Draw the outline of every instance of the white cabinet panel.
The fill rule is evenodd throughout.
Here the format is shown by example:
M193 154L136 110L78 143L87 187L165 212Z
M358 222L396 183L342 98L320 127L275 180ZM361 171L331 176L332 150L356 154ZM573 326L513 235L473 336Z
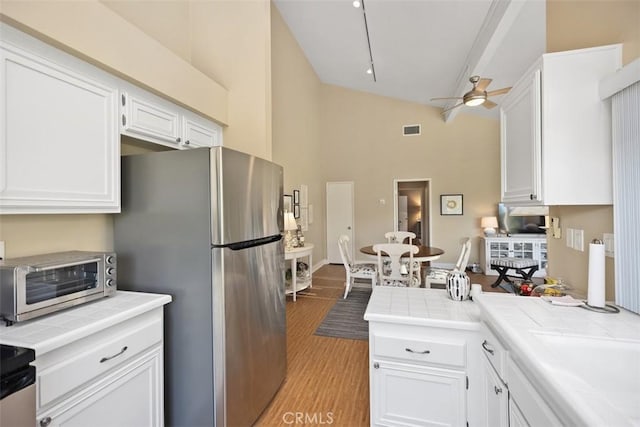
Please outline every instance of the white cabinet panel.
M206 146L207 147L211 147L220 145L220 132L219 128L196 121L194 118L185 117L183 119L183 123L184 145L188 147L194 148Z
M86 63L80 73L75 71L78 60L49 46L49 59L33 53L31 48L41 43L3 27L3 40L0 44L0 98L2 102L0 108L0 164L3 172L0 176L0 213L52 213L119 212L119 138L117 124L117 88L111 84L88 77Z
M148 138L155 141L176 145L180 143L180 122L178 112L142 96L126 92L121 93L121 100L123 107L123 112L121 117L123 133L133 136Z
M387 362L374 360L374 365L371 387L374 394L372 404L372 425L381 426L395 426L399 425L414 426L439 425L444 426L466 426L465 372L461 371L439 369Z
M611 111L609 103L600 100L598 88L600 80L620 68L622 45L614 45L545 54L528 70L505 97L501 109L501 137L502 201L520 205L599 205L612 203Z
M493 427L509 427L508 408L508 389L502 382L487 359L483 357L483 405L484 413L482 425Z

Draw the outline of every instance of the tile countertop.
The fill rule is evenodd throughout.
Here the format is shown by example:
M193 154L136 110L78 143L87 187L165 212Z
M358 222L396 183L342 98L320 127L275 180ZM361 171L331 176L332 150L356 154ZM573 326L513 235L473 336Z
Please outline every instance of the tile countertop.
M7 327L3 321L0 327L0 343L34 349L37 357L76 340L83 338L106 328L169 303L172 299L170 295L153 294L137 292L119 291L113 296L104 298L48 315L27 321L19 322Z
M555 306L538 298L484 293L475 299L481 310L482 318L503 342L515 364L523 371L547 402L565 422L580 425L640 425L640 316L621 309L618 314L592 312L579 307L569 307Z
M364 317L368 321L387 322L411 325L428 326L466 330L479 330L480 311L477 305L470 301L454 301L449 298L444 290L434 289L395 287L376 286L369 301Z

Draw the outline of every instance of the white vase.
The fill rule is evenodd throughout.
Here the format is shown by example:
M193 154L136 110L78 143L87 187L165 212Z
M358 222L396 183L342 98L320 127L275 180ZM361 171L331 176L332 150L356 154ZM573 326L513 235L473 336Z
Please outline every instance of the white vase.
M448 294L450 298L456 301L460 301L468 299L470 292L470 280L466 273L461 271L453 270L447 274L446 281L446 289Z

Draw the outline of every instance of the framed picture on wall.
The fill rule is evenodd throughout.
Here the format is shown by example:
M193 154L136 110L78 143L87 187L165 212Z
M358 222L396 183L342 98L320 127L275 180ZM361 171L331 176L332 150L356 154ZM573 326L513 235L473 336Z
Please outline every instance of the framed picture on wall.
M463 215L463 194L444 194L440 196L441 211L441 215Z
M300 217L300 205L296 204L294 204L293 207L294 218L297 219L301 218Z
M295 205L299 205L300 203L300 191L298 190L293 190L293 204Z

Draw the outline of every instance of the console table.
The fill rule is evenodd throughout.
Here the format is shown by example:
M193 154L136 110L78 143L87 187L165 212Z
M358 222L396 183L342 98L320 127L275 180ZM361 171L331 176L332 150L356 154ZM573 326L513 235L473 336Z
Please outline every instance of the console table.
M286 286L285 290L285 294L292 294L293 298L293 301L296 301L296 293L308 287L312 287L312 276L311 272L312 268L312 255L314 244L305 243L305 246L293 248L290 250L285 250L285 260L290 260L291 264L291 286ZM297 265L298 259L308 257L309 276L298 283L297 270Z

